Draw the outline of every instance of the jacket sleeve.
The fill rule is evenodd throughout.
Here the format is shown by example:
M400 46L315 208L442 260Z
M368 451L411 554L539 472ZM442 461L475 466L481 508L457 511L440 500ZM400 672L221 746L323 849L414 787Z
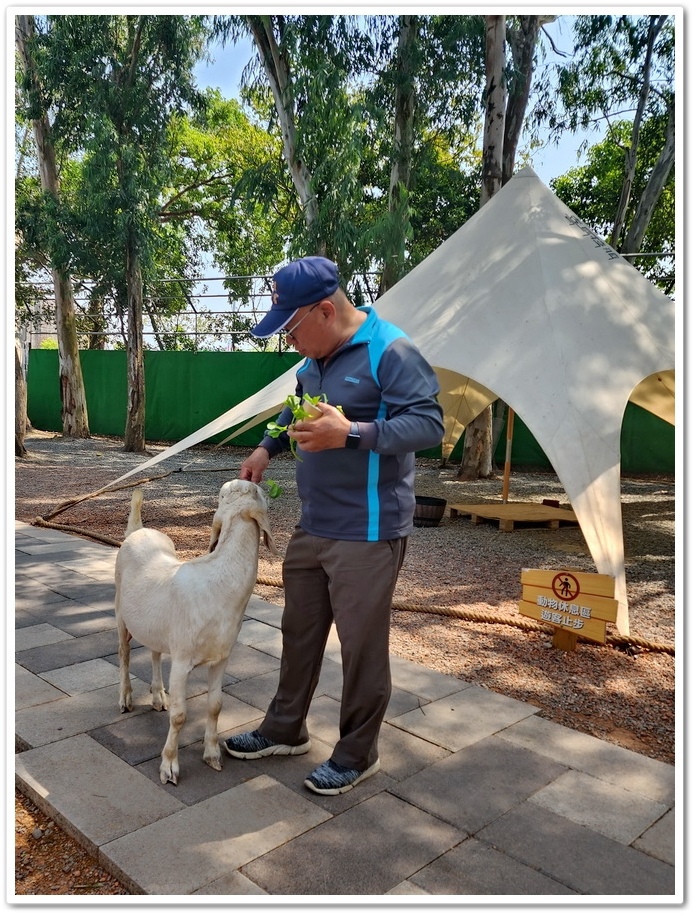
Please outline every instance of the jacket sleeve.
M406 337L401 337L391 343L382 356L377 372L386 411L385 417L375 420L378 430L375 451L381 454L395 454L418 451L436 447L441 443L444 435L443 412L437 400L439 385L435 372L412 342Z

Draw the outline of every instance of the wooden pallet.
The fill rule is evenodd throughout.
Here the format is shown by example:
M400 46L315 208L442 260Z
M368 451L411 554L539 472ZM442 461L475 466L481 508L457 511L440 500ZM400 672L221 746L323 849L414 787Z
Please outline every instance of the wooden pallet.
M575 513L571 510L544 504L507 502L509 503L491 503L470 505L460 504L448 504L446 514L450 517L461 516L470 516L474 525L497 520L500 531L511 532L515 527L532 526L557 529L562 525L579 525Z

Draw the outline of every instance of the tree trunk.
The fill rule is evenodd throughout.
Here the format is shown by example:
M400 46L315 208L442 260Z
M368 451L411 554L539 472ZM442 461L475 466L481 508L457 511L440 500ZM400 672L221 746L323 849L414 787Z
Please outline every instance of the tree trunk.
M386 245L384 266L379 289L380 296L394 285L402 275L408 226L408 196L413 153L415 102L416 104L414 70L418 36L418 17L413 15L400 16L400 28L397 52L397 79L395 97L394 143L389 196L389 210L392 233Z
M623 233L632 189L635 179L640 138L640 130L650 91L650 77L653 49L658 35L667 17L651 17L651 23L648 36L645 59L643 65L643 72L640 95L633 123L632 135L630 145L625 151L624 178L620 197L609 242L611 246L618 250Z
M486 16L486 106L484 124L482 185L480 203L481 208L502 186L503 143L505 132L505 115L506 93L504 76L505 58L505 16ZM458 473L458 479L469 480L492 477L492 409L490 405L466 426L462 459Z
M311 175L305 163L298 153L293 91L289 63L286 53L278 46L273 29L273 16L245 16L250 28L262 63L268 77L280 123L284 154L305 218L306 225L310 229L317 223L319 212L318 203L312 187ZM326 254L326 245L323 241L319 243L319 254Z
M492 406L489 405L473 420L466 427L463 457L457 476L458 480L474 480L482 478L490 478L493 474L492 449Z
M652 171L637 207L633 220L625 236L621 249L622 253L633 254L640 252L645 234L660 196L666 184L675 162L675 123L674 104L670 105L664 146Z
M56 328L59 352L60 387L62 406L63 435L78 438L90 438L86 401L75 322L75 307L72 285L69 277L65 271L53 266L52 271L56 309ZM60 192L59 181L54 149L51 139L48 117L44 112L32 122L36 145L42 189L58 201ZM38 79L28 43L34 35L34 20L32 16L18 16L15 31L17 48L25 70L31 81L31 91L37 104L40 98Z
M482 187L480 205L482 206L500 189L502 182L503 144L505 129L506 88L504 75L505 63L505 16L486 16L486 82L482 172Z
M506 184L514 172L517 148L522 130L534 72L534 59L539 32L542 25L554 21L557 16L521 16L519 29L509 30L508 37L513 63L513 75L508 84L508 98L505 118L502 166L502 185Z
M143 289L140 263L134 240L131 236L128 245L126 271L128 298L128 341L127 345L128 365L128 393L126 426L124 438L124 451L129 452L145 452L145 379L142 323L143 303Z
M21 360L19 344L15 343L15 457L24 457L28 454L24 443L27 429L27 395L26 384Z

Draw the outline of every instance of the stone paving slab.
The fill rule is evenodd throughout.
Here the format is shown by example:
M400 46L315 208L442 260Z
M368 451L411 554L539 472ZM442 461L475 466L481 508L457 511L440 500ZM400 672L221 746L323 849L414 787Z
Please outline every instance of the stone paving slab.
M193 892L193 895L237 896L244 895L266 895L266 892L237 871L222 877L200 889Z
M102 845L167 817L184 806L86 735L77 735L53 744L49 754L40 749L24 751L16 757L16 772L20 787L36 800L43 799L51 808L54 819L74 836L77 832L92 853L96 854Z
M452 848L464 839L462 832L422 811L387 793L381 793L340 814L294 841L254 860L241 872L272 895L382 895Z
M35 748L91 731L124 718L142 715L148 709L142 704L136 705L133 711L125 714L120 713L117 694L111 686L82 694L57 699L50 703L15 711L15 733L31 747Z
M668 865L631 847L625 846L528 801L510 811L481 831L476 837L514 858L536 869L580 894L588 895L637 896L658 896L675 894L675 872Z
M459 692L468 684L464 681L451 675L446 675L408 660L390 656L390 666L393 686L397 687L417 695L425 700L436 700Z
M56 643L72 640L73 638L70 634L48 623L38 623L30 627L25 627L15 634L15 651L20 652L46 646L52 645Z
M110 862L126 881L140 888L140 893L151 895L188 895L232 874L244 865L316 827L331 816L311 802L267 776L259 776L189 808L177 812L103 846L99 857Z
M485 844L474 838L469 838L413 875L408 884L429 895L467 896L486 897L491 896L514 897L517 902L524 903L532 896L568 896L576 893L563 884Z
M469 746L435 763L398 784L393 790L395 794L412 804L452 824L467 833L474 834L543 788L553 784L567 772L565 767L530 751L512 748L499 738L491 737Z
M42 621L60 629L71 636L78 637L101 633L108 631L116 632L116 624L113 609L106 603L100 608L97 603L91 605L83 604L73 600L69 600L63 603L54 603L47 605L47 609L41 616L35 615L37 622ZM113 635L114 640L117 646L117 636ZM34 610L29 612L35 614Z
M38 646L32 649L16 651L16 661L24 667L38 674L46 671L100 657L107 657L117 651L118 641L115 631L109 630L78 637L71 637L65 634L68 638L64 641L47 646Z
M92 546L90 542L84 541L73 534L56 529L42 527L31 525L23 521L15 520L15 533L24 540L54 543L57 542L66 542L74 545L78 541L81 545Z
M633 843L634 847L654 857L674 866L676 861L675 836L683 837L683 825L681 825L678 834L674 809L670 809L666 814L650 827Z
M104 687L115 687L114 695L118 698L119 670L102 658L86 660L77 664L43 672L40 678L53 685L65 694L76 695Z
M630 845L667 812L667 806L592 776L574 771L562 773L559 778L530 797L531 801L575 822L626 845Z
M418 709L388 720L391 724L452 750L456 751L493 734L524 718L531 716L540 710L530 704L505 697L475 685L462 686L464 682L458 681L459 691L424 705Z
M502 738L519 746L524 746L557 760L573 768L668 805L673 805L675 798L675 770L673 766L538 717L534 716L523 720L506 730Z
M65 692L47 682L42 678L28 671L19 665L15 664L15 710L33 706L38 706L65 697Z
M145 698L136 699L134 693L134 701L143 712L135 719L132 713L119 714L119 718L89 731L93 738L112 752L133 766L155 757L160 757L169 729L169 711L154 711L147 698L149 694L146 689ZM187 701L186 720L179 734L179 748L203 739L207 714L207 696L199 695ZM227 698L219 714L218 729L223 732L238 727L249 720L258 711L233 698ZM118 693L111 690L112 700L118 710Z
M34 608L37 614L45 614L52 603L63 603L68 599L39 581L30 577L17 575L15 583L15 608Z

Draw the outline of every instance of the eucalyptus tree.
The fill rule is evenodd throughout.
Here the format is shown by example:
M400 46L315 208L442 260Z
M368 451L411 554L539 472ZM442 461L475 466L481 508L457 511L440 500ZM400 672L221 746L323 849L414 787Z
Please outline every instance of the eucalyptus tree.
M542 26L556 17L534 15L518 17L489 15L485 17L486 39L486 86L484 98L485 113L483 135L483 155L480 205L484 206L514 174L516 152L524 121L535 69L538 40ZM474 479L491 476L493 472L493 410L490 404L466 426L462 459L458 473L459 479ZM506 63L506 47L510 54L510 62Z
M575 42L571 61L557 67L558 87L557 104L550 108L548 96L541 100L538 116L556 136L566 129L595 129L617 148L623 159L621 184L615 197L613 219L606 236L611 246L628 255L638 253L643 249L650 222L673 175L676 151L675 124L675 17L666 15L622 16L588 15L576 17L574 24ZM631 130L627 136L624 125L632 113ZM641 147L650 152L650 159L641 153Z
M45 47L44 70L58 109L56 121L65 144L86 157L81 216L93 239L100 239L118 276L117 305L127 317L128 391L124 446L126 451L144 451L145 393L142 324L144 283L152 273L162 191L169 185L170 162L166 152L166 132L172 114L198 102L191 67L203 52L205 34L200 17L182 16L84 15L76 16L50 16L50 38Z
M364 189L360 243L366 255L371 251L381 270L379 293L384 292L443 241L475 212L471 189L471 175L480 181L480 154L478 147L481 90L483 75L483 30L481 17L407 15L395 17L369 16L368 29L374 47L371 77L364 90L365 126L361 179Z
M245 98L254 100L257 112L264 112L270 130L279 134L282 142L283 156L298 205L286 253L292 257L313 253L323 254L336 260L344 276L351 277L357 237L355 221L362 191L358 179L360 165L363 112L353 89L367 66L369 43L356 17L334 16L273 16L215 17L215 32L224 42L234 41L243 33L253 38L257 55L245 72Z
M25 103L25 117L31 122L36 146L43 207L49 224L46 266L50 269L54 288L56 326L59 354L59 378L63 435L86 439L90 435L87 408L75 322L75 305L67 247L67 240L60 224L61 192L54 129L49 116L52 103L50 84L41 70L42 52L41 44L33 15L16 16L15 29L15 42L23 70L22 96Z
M622 147L630 143L634 123L628 120L613 122L611 134L588 149L584 165L572 169L550 182L555 194L601 238L607 238L613 228L616 212L616 201L620 198L624 177L625 158ZM674 293L675 245L675 215L676 191L674 168L654 208L643 239L645 251L634 263L637 268L668 295ZM632 209L644 195L645 186L653 172L653 166L664 147L664 126L659 119L654 123L652 119L643 123L636 165L635 191L627 215L627 223L635 222Z

